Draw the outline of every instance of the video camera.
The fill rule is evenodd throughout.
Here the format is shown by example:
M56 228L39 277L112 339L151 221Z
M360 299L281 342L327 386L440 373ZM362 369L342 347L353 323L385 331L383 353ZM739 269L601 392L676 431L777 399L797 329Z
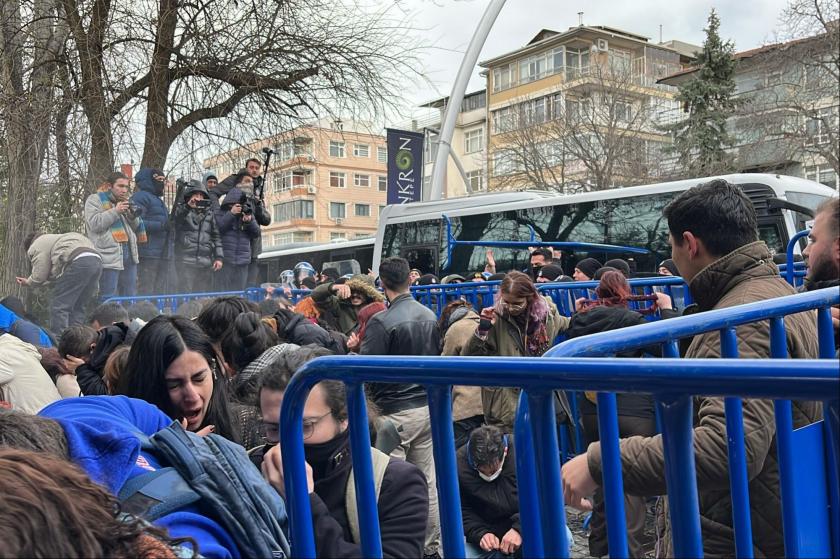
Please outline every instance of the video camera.
M195 203L195 209L201 210L205 210L210 208L212 204L212 200L205 198L198 200Z
M254 213L254 201L247 194L243 192L240 198L239 204L241 205L242 209L241 216L251 215Z

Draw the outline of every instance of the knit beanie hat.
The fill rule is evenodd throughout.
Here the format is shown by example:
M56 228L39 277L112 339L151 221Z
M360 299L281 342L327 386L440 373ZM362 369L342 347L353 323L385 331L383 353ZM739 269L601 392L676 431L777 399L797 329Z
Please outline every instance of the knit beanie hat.
M551 282L557 281L559 277L563 275L563 270L560 265L554 264L547 264L541 268L537 276L538 278L541 277Z
M625 260L616 258L617 259L611 259L604 263L604 267L610 267L614 268L622 273L626 278L630 278L631 270L629 264Z
M595 277L595 272L603 265L597 260L593 258L584 258L574 266L591 279Z

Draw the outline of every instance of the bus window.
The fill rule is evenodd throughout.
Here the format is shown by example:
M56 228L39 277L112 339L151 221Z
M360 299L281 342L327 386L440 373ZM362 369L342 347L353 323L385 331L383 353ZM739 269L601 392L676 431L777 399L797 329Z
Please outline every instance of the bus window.
M434 246L415 247L406 247L400 255L409 262L409 268L416 268L424 274L432 273L438 275L438 248Z
M778 223L772 222L767 222L759 221L758 228L758 232L759 240L764 241L773 255L778 254L785 254L786 250L786 244L781 234Z
M363 273L359 262L354 259L346 259L337 261L324 262L320 269L323 270L327 268L334 268L338 270L339 276L350 274L354 275Z

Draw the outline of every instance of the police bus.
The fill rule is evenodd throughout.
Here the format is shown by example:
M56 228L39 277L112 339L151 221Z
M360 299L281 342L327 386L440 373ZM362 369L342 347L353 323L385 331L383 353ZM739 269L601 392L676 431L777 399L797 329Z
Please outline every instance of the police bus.
M374 245L372 268L376 270L382 257L403 256L414 268L441 276L454 273L465 275L484 270L486 255L483 247L458 245L457 241L567 241L616 245L646 249L648 254L598 253L562 254L563 270L571 270L575 262L586 255L602 260L618 257L634 259L638 271L655 271L658 262L670 256L667 224L662 210L678 194L708 179L686 180L566 195L544 191L500 192L476 196L389 206L382 212ZM795 177L764 174L734 174L720 177L741 187L754 204L758 218L759 236L775 254L784 254L788 241L795 232L804 229L820 202L837 194L834 190L818 183ZM525 268L528 264L527 248L494 248L493 253L499 271Z
M338 269L340 275L362 273L366 273L371 268L373 259L374 237L355 240L325 243L300 243L279 249L268 248L259 257L261 282L279 282L280 273L285 270L292 270L298 262L308 262L319 272L326 267L334 267Z

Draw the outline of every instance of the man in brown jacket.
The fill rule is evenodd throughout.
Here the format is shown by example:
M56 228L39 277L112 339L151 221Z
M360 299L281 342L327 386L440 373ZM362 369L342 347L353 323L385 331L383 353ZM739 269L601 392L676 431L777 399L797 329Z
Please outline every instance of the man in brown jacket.
M752 203L740 189L718 178L690 189L675 199L664 211L669 227L673 258L688 286L700 312L745 304L793 294L794 290L781 278L765 243L757 240L757 221ZM698 396L695 400L694 447L704 553L706 557L733 556L735 552L727 457L727 440L723 398ZM773 402L768 400L746 399L743 403L745 443L754 550L756 557L784 556ZM631 437L620 441L624 490L631 494L645 496L666 495L662 435L652 437ZM566 463L562 470L565 501L573 506L592 493L602 478L600 445L594 442L586 453ZM796 358L817 358L815 315L802 313L785 318L789 356ZM738 350L741 358L768 358L770 353L769 323L763 321L737 327ZM720 358L720 339L717 330L694 337L685 355L689 358ZM794 425L799 427L817 420L821 415L818 403L794 403ZM658 521L664 545L660 553L665 556L673 555L666 501Z

